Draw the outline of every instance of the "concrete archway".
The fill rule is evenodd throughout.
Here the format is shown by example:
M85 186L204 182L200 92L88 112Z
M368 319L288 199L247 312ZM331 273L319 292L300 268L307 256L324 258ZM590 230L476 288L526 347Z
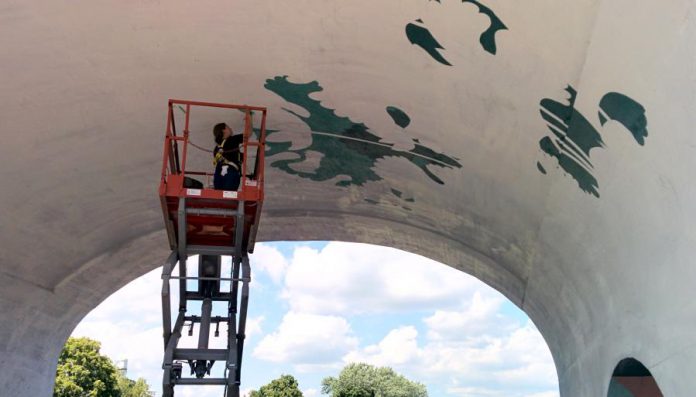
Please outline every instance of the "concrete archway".
M271 112L274 143L269 154L268 197L260 240L314 239L356 241L392 246L430 257L474 275L502 292L529 315L547 340L556 363L563 397L603 395L614 364L628 352L640 357L658 379L665 396L687 396L696 386L689 372L696 360L696 304L693 298L695 193L693 188L696 60L691 56L696 29L693 0L638 4L628 0L516 3L473 1L298 2L248 1L228 2L45 2L9 0L0 10L3 56L0 101L2 111L0 253L0 353L4 358L0 387L13 397L49 395L56 358L65 338L82 316L117 288L158 265L167 253L156 194L166 99L171 97L268 105ZM193 131L198 142L206 142L208 131Z

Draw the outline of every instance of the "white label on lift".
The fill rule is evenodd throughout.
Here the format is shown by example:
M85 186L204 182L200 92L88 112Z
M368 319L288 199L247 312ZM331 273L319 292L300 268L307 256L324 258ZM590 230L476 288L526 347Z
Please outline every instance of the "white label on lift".
M246 180L245 183L246 186L250 186L254 187L257 186L257 181L255 180Z
M187 189L187 195L192 196L200 196L201 194L201 190L199 189Z
M223 191L223 198L229 198L236 199L237 197L237 192L235 191Z

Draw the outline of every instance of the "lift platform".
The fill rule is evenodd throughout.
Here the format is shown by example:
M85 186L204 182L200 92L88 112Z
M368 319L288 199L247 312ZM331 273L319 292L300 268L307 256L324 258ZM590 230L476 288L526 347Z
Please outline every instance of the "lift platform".
M171 252L163 267L162 304L164 348L163 371L163 397L173 397L175 385L224 385L224 397L239 397L239 391L251 271L248 255L253 251L263 203L265 131L267 110L263 107L178 100L169 100L161 179L159 194ZM242 153L241 182L237 191L214 190L210 184L214 173L188 169L186 165L189 148L205 149L191 142L189 129L193 109L200 107L241 112L244 119ZM210 348L210 326L215 325L214 337L219 337L220 324L227 327L226 348ZM198 329L198 348L178 348L184 328L192 336L194 328ZM178 313L172 325L171 281L178 282ZM197 273L190 275L187 268L187 258L198 254ZM175 109L184 111L183 130L177 135ZM213 315L213 302L227 302L226 313ZM215 376L214 366L216 362L222 363L222 376ZM200 303L200 312L189 313L192 303ZM225 269L223 256L231 257L229 268ZM173 273L178 264L177 276Z

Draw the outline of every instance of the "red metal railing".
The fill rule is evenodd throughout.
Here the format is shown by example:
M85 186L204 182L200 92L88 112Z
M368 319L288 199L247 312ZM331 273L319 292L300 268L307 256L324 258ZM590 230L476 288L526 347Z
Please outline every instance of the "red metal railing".
M161 174L160 196L177 197L189 197L215 199L255 201L262 201L263 197L265 146L267 109L263 107L170 99L168 105L168 113ZM189 128L193 107L211 107L242 111L244 115L242 166L240 186L236 193L232 192L225 192L208 188L205 183L203 189L188 189L184 187L184 176L189 175L205 176L210 179L212 172L187 169L187 159L190 142L189 135ZM185 119L182 135L177 135L174 113L174 106L184 106ZM253 173L249 174L250 149L255 149ZM261 113L260 125L256 130L254 127L254 112Z

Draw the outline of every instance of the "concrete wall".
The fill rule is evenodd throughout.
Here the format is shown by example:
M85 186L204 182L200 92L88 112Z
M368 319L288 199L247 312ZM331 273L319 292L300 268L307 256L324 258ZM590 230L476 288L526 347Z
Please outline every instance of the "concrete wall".
M614 0L503 2L416 1L233 1L169 2L7 1L0 6L1 90L0 245L0 391L7 396L50 396L57 355L64 341L85 313L126 283L160 264L168 254L156 193L167 97L267 105L271 111L267 200L261 233L261 240L345 240L387 245L422 254L479 277L519 305L534 321L548 343L556 363L563 397L606 395L613 367L624 357L636 357L651 370L666 397L692 396L696 381L691 374L696 361L695 238L691 221L696 214L693 178L696 114L695 2L687 0L654 3ZM191 128L196 143L210 144L210 127L222 116L203 113ZM539 141L556 138L548 126L560 124L569 137L553 150ZM392 119L386 107L400 108L411 120L405 129ZM573 108L568 106L567 84L577 93ZM571 143L587 152L570 155ZM498 29L492 49L490 27ZM239 121L231 114L224 121Z

